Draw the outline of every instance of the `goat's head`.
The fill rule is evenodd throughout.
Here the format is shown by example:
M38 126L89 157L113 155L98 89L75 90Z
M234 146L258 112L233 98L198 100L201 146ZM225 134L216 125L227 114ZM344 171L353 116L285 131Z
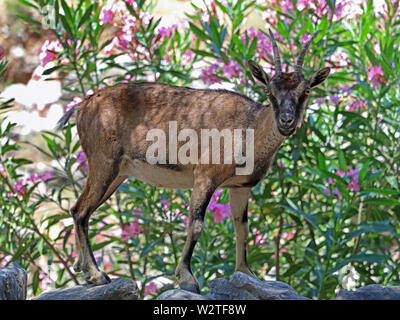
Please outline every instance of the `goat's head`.
M252 60L248 61L249 68L254 77L265 85L267 95L273 107L276 121L279 132L286 137L290 135L295 131L296 126L300 126L304 112L306 101L310 93L310 89L322 83L328 76L330 72L330 68L322 68L307 79L303 76L302 69L305 55L311 43L320 32L317 32L304 44L300 52L294 72L288 73L282 71L281 60L277 44L271 31L269 31L273 46L275 70L275 74L271 79L268 75L262 68L262 67Z

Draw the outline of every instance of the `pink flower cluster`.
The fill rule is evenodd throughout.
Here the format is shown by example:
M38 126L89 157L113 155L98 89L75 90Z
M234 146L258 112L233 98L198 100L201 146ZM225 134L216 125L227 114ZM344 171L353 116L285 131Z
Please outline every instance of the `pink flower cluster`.
M147 49L140 45L134 35L139 31L141 23L148 24L152 17L146 12L136 12L139 18L131 14L127 8L127 4L130 4L134 10L138 9L136 2L132 0L119 1L115 0L108 0L105 6L102 8L99 19L101 24L109 24L116 29L115 36L110 41L108 45L104 47L103 52L106 56L121 53L126 53L136 58L148 58L149 56ZM164 37L169 37L173 30L177 29L177 25L174 25L168 28L164 27L160 28L153 39L150 51L153 49L153 45L157 43L161 43Z
M144 297L151 296L153 296L157 294L159 290L156 283L153 280L145 285L144 292ZM139 281L137 281L137 285L140 291L142 288L142 283Z
M386 82L383 71L382 67L378 65L371 68L367 73L368 80L369 80L371 84L375 87L379 85L384 85Z
M345 110L351 112L353 112L359 110L363 108L367 108L368 106L366 101L360 100L356 100L349 105L345 107Z
M189 49L188 49L183 53L182 58L182 63L184 64L188 64L194 59L195 55L195 53Z
M239 76L242 69L238 63L232 60L225 64L224 63L223 70L223 76L228 77L226 78L230 79L234 77L238 77Z
M344 172L337 170L336 174L341 177L343 178L348 177L350 177L350 181L348 185L349 190L359 192L360 188L359 181L359 175L360 173L358 169L351 169L346 172Z
M86 157L84 153L85 152L79 151L75 156L77 164L78 162L78 167L82 172L86 172L88 167L88 165Z
M203 69L201 74L200 77L203 81L204 83L212 85L211 84L222 82L221 81L221 80L215 76L216 70L218 69L218 65L217 64L213 64L208 68Z
M359 192L360 190L359 179L359 175L360 173L358 169L348 169L350 170L343 172L345 171L336 170L336 174L342 178L349 178L348 188L350 192L351 191ZM340 200L342 199L342 195L337 187L336 187L332 189L332 193ZM336 183L336 180L332 178L327 179L329 180L324 180L324 183L329 185L333 185L333 187ZM330 195L330 189L329 187L324 189L324 192L328 195Z
M246 32L249 40L250 42L255 37L257 37L257 41L256 52L259 57L262 58L266 59L269 54L270 57L273 53L273 51L272 44L268 36L259 30L256 33L253 28L249 28ZM274 35L277 40L278 41L282 41L282 35L281 37L278 33L274 34ZM246 41L246 35L243 35L241 39L244 44Z
M137 217L134 221L134 222L129 223L129 225L125 225L122 231L122 237L125 242L128 242L131 237L135 239L137 238L139 234L143 234L144 233L144 229L140 226L138 218Z
M214 220L215 223L222 223L224 222L224 218L229 217L230 217L231 213L230 212L230 206L229 202L225 204L218 203L218 200L222 192L222 190L217 190L213 195L208 205L207 209L211 210Z
M49 41L51 40L46 40L41 47L39 51L39 55L40 63L41 66L45 66L48 63L57 59L57 57L58 53L62 52L63 48L59 40L55 40Z
M262 247L262 246L266 241L266 235L262 234L259 229L253 228L252 231L252 233L256 235L255 238L255 240L250 240L249 242L249 246L254 246L256 244L259 246L257 247Z
M33 185L39 182L46 182L51 179L54 178L54 174L50 172L46 172L38 176L37 174L31 173L28 178L24 179L23 178L19 179L15 185L13 187L15 194L13 194L10 190L7 194L7 198L11 198L14 196L23 196L26 194L29 185Z

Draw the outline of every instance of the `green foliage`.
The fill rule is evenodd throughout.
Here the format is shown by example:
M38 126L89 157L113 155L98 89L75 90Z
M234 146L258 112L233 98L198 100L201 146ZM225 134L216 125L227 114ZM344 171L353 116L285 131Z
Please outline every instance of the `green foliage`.
M194 7L196 13L189 16L189 29L171 28L160 34L160 20L151 19L152 1L136 1L136 8L128 4L125 12L136 19L134 36L126 46L109 48L123 27L117 22L104 20L104 6L96 1L82 0L71 5L63 0L22 0L23 4L39 13L47 23L30 17L20 17L33 25L51 31L61 47L52 59L55 64L45 74L71 74L63 84L64 90L83 98L89 89L95 90L117 82L149 79L180 85L189 85L196 79L192 76L195 62L203 63L204 69L201 77L205 83L228 81L240 92L260 101L267 101L263 87L252 79L246 65L250 58L271 69L272 58L266 39L267 30L244 30L243 23L251 12L262 13L272 9L277 19L269 27L280 35L278 39L285 68L289 68L305 34L321 30L305 60L304 75L309 76L319 68L330 66L333 72L324 85L314 90L303 124L279 151L267 177L254 188L249 206L250 238L248 253L249 266L261 278L271 276L290 284L301 294L311 298L333 298L338 288L343 287L350 271L356 274L356 285L375 283L399 285L400 192L399 188L400 138L400 66L398 5L388 3L384 14L376 14L372 1L363 4L359 15L349 19L340 16L331 2L322 8L299 10L293 0L293 7L263 7L252 1L217 1L209 8ZM69 271L73 259L72 228L68 211L80 193L86 176L85 164L78 153L80 146L73 121L59 133L42 132L46 148L35 146L40 152L59 163L53 179L28 183L23 175L27 160L14 158L15 151L21 147L10 138L11 123L1 130L1 213L0 253L31 271L31 293L38 294L45 288L44 281L52 275L50 287L61 287L72 281L82 281L82 277ZM180 258L185 238L185 222L190 195L188 190L166 190L153 187L130 178L92 217L90 235L99 265L112 275L135 279L142 284L142 296L153 297L146 285L161 277L172 280L160 289L167 290L175 279L173 274ZM192 268L202 288L215 276L230 276L234 271L235 248L232 222L227 218L224 224L214 222L212 212L207 212L204 230L192 258ZM40 208L52 205L52 214L39 214ZM228 203L228 194L225 190L218 201ZM214 67L213 77L205 76L210 65ZM43 184L47 185L45 194L39 190ZM131 58L118 63L123 55ZM46 270L40 258L47 262ZM1 63L0 74L6 66Z

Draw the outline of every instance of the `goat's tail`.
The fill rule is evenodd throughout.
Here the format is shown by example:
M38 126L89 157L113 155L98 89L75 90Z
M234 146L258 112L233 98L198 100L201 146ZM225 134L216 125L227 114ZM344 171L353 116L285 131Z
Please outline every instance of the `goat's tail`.
M80 105L76 105L78 106L75 106L68 111L61 117L57 123L56 128L57 131L61 130L67 123L72 116L76 114L78 108L76 108Z

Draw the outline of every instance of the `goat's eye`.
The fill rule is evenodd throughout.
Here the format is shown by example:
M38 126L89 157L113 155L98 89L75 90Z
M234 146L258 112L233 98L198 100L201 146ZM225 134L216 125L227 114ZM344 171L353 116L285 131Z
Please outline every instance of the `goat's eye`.
M310 93L310 89L308 88L303 92L307 95L311 94Z

